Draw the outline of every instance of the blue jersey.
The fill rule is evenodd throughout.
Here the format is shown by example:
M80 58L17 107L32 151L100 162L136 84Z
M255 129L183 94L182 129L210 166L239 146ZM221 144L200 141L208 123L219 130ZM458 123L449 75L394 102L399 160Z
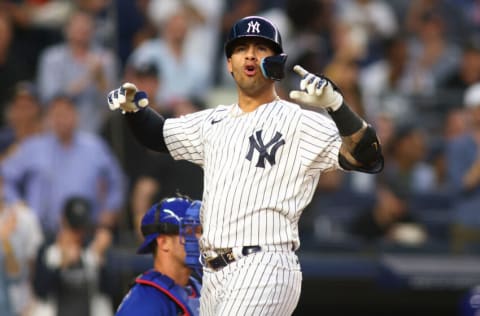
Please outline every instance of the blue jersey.
M199 298L201 286L197 280L190 278L189 286L183 287L178 285L169 277L154 270L150 270L137 278L134 285L124 298L117 311L116 316L129 316L133 315L156 316L176 316L180 315L189 316L195 316L199 315Z

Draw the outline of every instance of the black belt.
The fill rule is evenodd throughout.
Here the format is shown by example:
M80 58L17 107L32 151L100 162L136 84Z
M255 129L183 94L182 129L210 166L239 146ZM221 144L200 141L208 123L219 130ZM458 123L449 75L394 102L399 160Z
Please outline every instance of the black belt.
M216 257L212 258L205 258L205 262L208 267L214 270L217 270L224 267L238 259L234 256L232 248L229 248L220 253ZM246 246L241 249L242 256L245 256L261 251L261 247L257 245L255 246Z

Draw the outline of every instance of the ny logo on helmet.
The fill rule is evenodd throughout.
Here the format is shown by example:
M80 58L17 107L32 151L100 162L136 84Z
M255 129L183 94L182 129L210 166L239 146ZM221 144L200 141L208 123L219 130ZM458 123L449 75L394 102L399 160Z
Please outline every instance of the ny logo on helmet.
M248 24L247 33L260 33L260 23L257 21L250 21Z
M246 157L247 160L251 161L253 157L254 149L258 151L259 157L257 162L256 167L265 168L265 160L267 160L272 167L276 162L276 152L281 146L285 144L285 140L281 139L282 135L281 133L277 132L273 138L265 145L262 136L262 130L258 130L255 134L250 136L249 139L250 143L249 150ZM271 147L270 153L267 151Z

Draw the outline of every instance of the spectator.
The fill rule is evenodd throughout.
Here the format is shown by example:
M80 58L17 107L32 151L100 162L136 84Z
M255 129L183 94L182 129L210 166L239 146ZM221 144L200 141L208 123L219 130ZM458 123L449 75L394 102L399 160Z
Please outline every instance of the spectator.
M480 214L478 211L478 206L480 202L480 158L479 154L480 142L480 83L476 83L468 88L464 95L464 104L468 113L469 123L469 127L467 132L459 136L448 141L447 146L447 153L448 177L451 188L455 191L457 199L456 204L454 208L456 213L455 220L458 224L477 227L480 225Z
M14 33L12 44L12 52L15 56L14 60L20 61L15 67L20 74L25 70L27 75L20 80L34 80L37 73L38 60L42 51L48 46L56 44L62 40L62 32L61 27L67 20L73 8L71 1L66 1L44 0L39 1L33 0L5 0L0 2L0 11L7 14L11 19L13 27Z
M14 38L13 26L10 17L4 12L0 12L0 82L2 83L0 86L0 123L4 123L4 109L6 105L6 100L10 100L14 93L16 83L22 80L31 79L32 75L21 56L13 46Z
M79 117L79 127L85 131L97 132L106 115L103 106L105 93L116 83L117 65L113 53L101 47L91 45L94 27L93 20L89 14L77 10L71 17L65 28L66 42L47 48L43 53L39 61L37 84L42 102L49 102L51 98L59 94L64 94L74 99L78 107Z
M135 50L129 60L129 63L136 65L147 63L153 61L162 72L162 82L159 87L156 101L162 104L169 104L180 99L187 99L190 97L205 97L207 92L210 87L210 75L212 64L206 61L198 64L198 51L190 49L187 44L188 33L192 30L192 26L189 21L189 12L183 3L171 0L173 1L162 1L163 4L160 17L158 18L159 36L155 39L148 40Z
M150 0L140 0L136 1L126 0L117 0L114 7L115 23L116 32L115 33L117 45L116 51L123 70L127 63L127 59L131 55L132 51L145 41L154 37L157 31L155 27L148 17L149 6Z
M461 54L459 47L445 36L445 19L439 12L432 10L422 14L415 33L412 38L409 44L409 61L407 79L407 90L411 95L431 96L446 79L453 74L458 66Z
M410 212L408 202L408 193L404 189L397 185L391 180L377 186L376 200L373 208L362 212L351 221L350 228L351 233L368 241L379 241L383 240L406 244L420 244L426 240L426 233L423 227L417 223L415 219Z
M376 119L380 112L390 116L396 121L403 120L407 117L411 116L414 111L408 98L407 79L408 48L407 41L405 35L396 35L383 41L384 58L377 61L367 66L361 71L359 83L362 93L364 99L363 102L366 106L366 117L374 118Z
M472 42L468 44L464 45L462 52L461 61L459 66L456 72L447 77L443 86L447 89L452 90L457 90L461 93L460 98L467 87L475 83L480 81L480 49L479 45Z
M364 63L368 63L378 58L378 53L382 40L390 37L397 33L398 27L397 18L393 9L388 1L370 0L349 0L345 1L341 1L339 7L339 18L341 22L347 24L355 29L357 33L365 37L366 45L366 54L364 58Z
M114 14L111 12L116 4L116 2L109 0L73 0L74 3L78 10L84 11L92 17L94 24L94 28L92 36L92 40L94 44L104 47L113 48L115 47L114 36L116 31L114 23Z
M386 149L390 158L385 165L384 175L395 180L403 192L410 195L414 193L429 192L435 185L435 178L433 168L425 162L427 157L426 138L424 131L414 122L400 124L397 126L392 139L389 144L389 148Z
M16 86L15 92L13 97L6 109L6 116L7 124L0 129L0 161L4 159L10 154L12 154L21 142L27 138L39 133L42 128L42 122L41 118L42 110L41 106L39 102L35 87L30 82L19 82Z
M386 1L376 0L350 0L341 2L344 5L340 5L340 10L339 14L341 19L346 23L363 29L363 31L368 33L370 38L378 37L383 38L390 37L396 33L398 28L398 25L394 11Z
M460 136L464 134L469 130L467 122L467 114L464 108L454 108L447 112L443 126L443 137L447 140L451 140Z
M468 36L468 22L463 12L462 11L463 1L437 0L419 0L415 1L397 1L402 3L406 3L405 8L404 27L407 32L412 33L417 33L422 26L424 16L430 12L434 11L438 13L445 24L445 36L448 41L460 42Z
M63 96L58 96L51 101L47 115L49 125L46 131L23 142L16 152L3 162L1 169L5 182L5 191L7 202L12 203L24 200L34 211L38 216L47 235L55 234L60 222L62 206L70 195L80 195L92 201L93 205L92 217L94 222L99 225L115 226L118 212L122 206L124 190L124 179L117 161L112 155L108 147L94 134L79 131L77 127L77 114L75 105L71 99Z
M1 282L6 282L1 287L5 287L6 298L14 315L28 315L33 305L34 299L32 292L31 283L32 272L31 269L35 261L37 252L40 246L43 242L43 236L39 222L32 210L22 203L18 203L14 205L7 206L2 197L0 200L0 252L3 259L3 265L1 274L7 278ZM3 187L0 182L0 192L3 192ZM5 306L1 302L0 306ZM6 312L8 315L8 308Z
M426 161L431 167L433 172L434 178L432 182L432 186L428 189L429 193L435 193L442 194L445 196L450 196L451 189L448 182L447 175L447 168L445 148L445 139L441 138L437 140L431 140L427 156Z
M219 0L150 0L149 9L149 17L157 27L162 28L164 12L168 12L164 6L169 2L183 5L186 11L189 24L187 36L185 40L185 52L196 52L195 57L205 61L203 66L206 73L205 78L209 88L213 82L215 68L220 66L217 62L216 55L217 51L221 46L218 40L220 30L221 20L225 11L226 1ZM188 96L201 98L206 95L195 94Z
M291 28L285 32L281 30L282 35L286 35L282 39L289 56L287 62L287 75L289 80L288 85L284 90L289 90L298 84L296 76L292 69L294 65L299 64L303 65L307 69L311 69L312 72L319 73L323 72L323 69L330 58L332 53L331 32L333 25L334 16L332 8L334 4L323 1L309 0L302 1L287 0L285 6L285 11Z
M168 198L152 206L145 214L141 222L141 230L145 239L137 251L138 254L153 254L153 268L136 278L135 283L122 302L117 311L117 316L144 315L199 315L199 299L201 286L198 280L193 276L195 271L200 269L198 239L201 233L201 228L198 217L200 208L200 201L194 201L184 198Z
M72 1L62 1L44 0L40 1L18 0L8 0L2 2L2 10L10 15L15 22L16 25L25 29L54 29L59 27L68 20L68 16L71 12L73 8L73 4Z
M35 293L40 300L34 313L51 311L43 315L75 316L102 315L108 316L113 314L112 304L109 298L100 291L100 274L105 258L105 253L111 244L112 236L108 229L100 228L96 231L94 239L89 243L89 236L91 204L86 198L72 196L65 200L60 227L54 242L44 244L39 251L35 267L34 282Z

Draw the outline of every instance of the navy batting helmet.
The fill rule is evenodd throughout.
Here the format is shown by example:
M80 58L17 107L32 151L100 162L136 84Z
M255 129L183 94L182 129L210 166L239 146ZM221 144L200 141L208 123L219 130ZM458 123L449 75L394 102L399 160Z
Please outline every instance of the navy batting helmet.
M240 39L247 37L253 37L264 38L270 42L274 51L278 54L283 53L282 42L279 30L277 28L272 22L265 18L257 16L249 16L239 20L233 25L231 29L225 45L225 53L227 57L231 57L235 43Z

